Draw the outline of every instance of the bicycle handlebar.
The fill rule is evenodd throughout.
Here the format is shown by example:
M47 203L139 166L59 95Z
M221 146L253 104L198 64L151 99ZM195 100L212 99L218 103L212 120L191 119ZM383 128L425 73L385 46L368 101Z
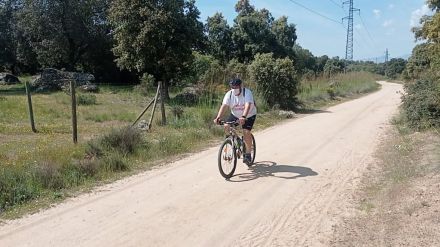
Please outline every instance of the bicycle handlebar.
M239 126L239 122L237 121L233 121L229 122L221 120L221 121L218 122L218 125L222 125L226 124L235 126Z

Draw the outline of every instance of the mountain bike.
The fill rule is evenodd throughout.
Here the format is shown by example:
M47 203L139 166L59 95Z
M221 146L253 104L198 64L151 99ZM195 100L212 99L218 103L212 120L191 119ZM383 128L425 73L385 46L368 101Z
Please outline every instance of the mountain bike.
M242 158L246 152L246 146L244 142L243 136L238 136L236 127L240 124L237 122L228 122L220 121L219 125L229 124L229 132L220 147L218 155L218 166L220 173L223 177L227 179L232 177L235 171L237 163L237 159ZM252 135L251 160L250 164L247 165L250 166L254 163L256 154L256 144L254 136Z

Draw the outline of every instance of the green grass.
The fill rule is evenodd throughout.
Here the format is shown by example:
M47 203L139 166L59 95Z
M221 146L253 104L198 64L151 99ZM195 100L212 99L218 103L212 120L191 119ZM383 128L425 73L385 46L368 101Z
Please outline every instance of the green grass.
M307 81L305 80L301 82L299 89L298 99L308 107L315 107L321 105L326 102L342 97L350 97L356 95L367 93L377 90L380 86L380 85L376 83L376 76L373 74L365 72L349 72L351 73L337 75L331 78L327 78L321 77L311 81Z
M87 94L86 104L80 104L77 108L79 145L72 144L71 127L71 97L63 92L32 95L35 121L38 133L32 133L29 122L26 96L22 85L0 86L0 212L14 212L21 208L26 210L35 209L28 204L43 205L59 200L78 190L92 186L102 181L110 181L138 171L147 169L164 161L176 158L183 154L199 150L221 140L224 134L222 128L214 125L212 121L221 103L223 92L212 93L201 98L195 106L181 106L176 117L176 105L166 104L168 126L161 126L161 115L158 105L151 132L139 132L140 140L130 152L121 151L117 143L128 143L137 137L130 134L120 134L121 128L131 124L154 96L155 90L149 90L150 94L146 96L133 86L102 86L99 93ZM265 128L283 120L276 111L272 111L255 92L259 114L255 126L256 130ZM309 82L311 90L306 92L302 90L301 99L308 104L321 96L311 96L327 93L326 81ZM336 89L340 96L371 90L361 85L365 81L348 82L341 83ZM151 113L149 110L143 118L148 121ZM324 96L322 100L330 100Z

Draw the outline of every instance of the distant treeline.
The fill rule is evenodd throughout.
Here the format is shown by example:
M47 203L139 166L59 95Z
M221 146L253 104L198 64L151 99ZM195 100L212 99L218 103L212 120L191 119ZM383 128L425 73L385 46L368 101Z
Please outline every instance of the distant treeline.
M98 82L113 83L137 82L140 78L152 76L155 81L164 81L167 87L181 81L192 83L202 80L213 64L225 71L240 64L250 65L258 54L272 53L274 59L287 59L291 60L297 74L309 78L320 76L330 76L341 72L364 70L394 78L398 77L407 63L402 59L393 59L387 63L360 62L346 61L337 57L331 58L324 56L317 57L296 43L297 37L295 24L289 23L286 15L275 19L267 9L257 9L247 0L240 0L235 4L236 15L233 24L229 25L222 13L217 13L202 22L194 0L145 0L141 1L121 0L47 0L43 1L23 0L1 0L0 5L0 71L7 71L16 74L35 74L47 67L93 73ZM236 69L225 72L223 79L234 74L241 74Z

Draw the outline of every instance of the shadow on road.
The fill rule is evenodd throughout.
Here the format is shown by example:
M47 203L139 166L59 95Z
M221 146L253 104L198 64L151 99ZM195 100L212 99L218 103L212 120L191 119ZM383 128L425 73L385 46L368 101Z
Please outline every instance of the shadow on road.
M295 111L296 113L301 114L309 114L326 113L332 113L331 111L316 109L299 109Z
M253 166L249 167L249 173L240 173L233 176L229 181L232 182L243 182L253 180L264 177L273 177L285 179L295 179L303 177L314 176L318 175L318 173L307 167L286 165L280 165L275 162L269 161L262 161L256 162Z

